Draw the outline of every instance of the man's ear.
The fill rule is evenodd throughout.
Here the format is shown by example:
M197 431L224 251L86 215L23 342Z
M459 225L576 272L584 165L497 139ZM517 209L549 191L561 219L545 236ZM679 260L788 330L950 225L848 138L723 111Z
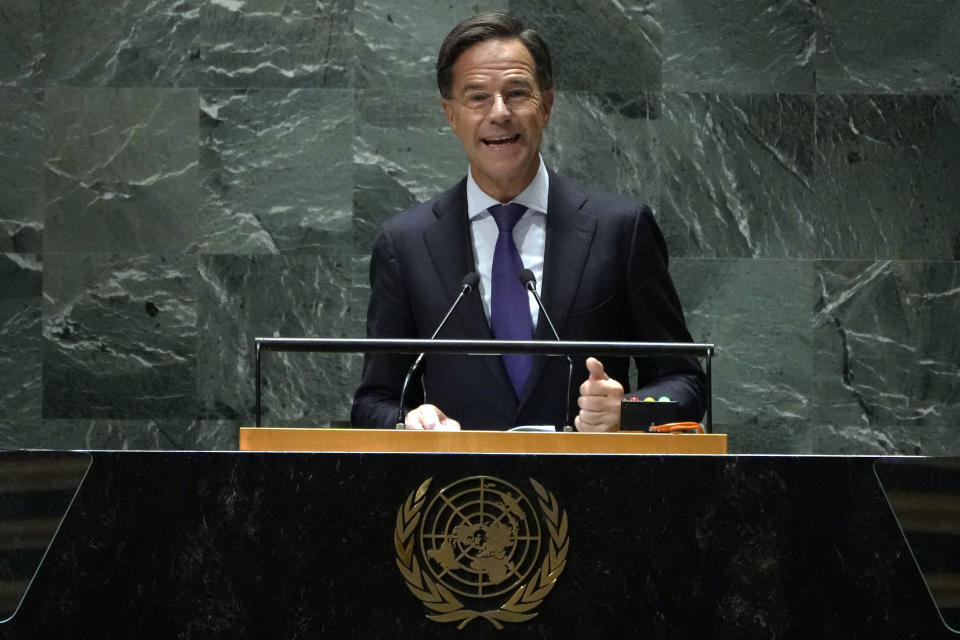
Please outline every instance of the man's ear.
M453 130L456 131L454 107L451 100L446 98L441 98L441 105L448 122Z
M548 123L555 97L555 93L553 89L549 89L549 90L542 92L541 106L544 111L544 124Z

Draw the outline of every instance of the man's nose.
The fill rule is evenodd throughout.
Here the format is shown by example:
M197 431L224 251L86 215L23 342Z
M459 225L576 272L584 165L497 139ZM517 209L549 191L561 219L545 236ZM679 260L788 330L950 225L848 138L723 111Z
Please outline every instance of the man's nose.
M492 119L501 119L509 116L511 113L502 94L498 93L495 93L492 98L492 103L489 110L488 117Z

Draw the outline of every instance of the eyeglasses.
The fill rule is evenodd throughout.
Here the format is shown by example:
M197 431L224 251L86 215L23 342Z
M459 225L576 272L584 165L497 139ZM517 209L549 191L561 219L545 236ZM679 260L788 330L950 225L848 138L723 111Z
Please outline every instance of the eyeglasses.
M467 92L457 99L463 106L473 111L484 112L492 108L496 95L500 96L505 106L511 110L520 110L535 104L538 98L538 94L530 88L524 87L515 87L499 93L492 93L476 90Z

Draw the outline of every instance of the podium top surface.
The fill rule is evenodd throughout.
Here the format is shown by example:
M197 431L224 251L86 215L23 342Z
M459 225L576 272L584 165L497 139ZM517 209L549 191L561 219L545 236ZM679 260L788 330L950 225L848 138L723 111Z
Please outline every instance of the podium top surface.
M292 451L369 452L514 453L640 454L727 454L727 434L656 434L632 432L595 433L475 431L440 431L360 429L240 427L239 446L241 451Z

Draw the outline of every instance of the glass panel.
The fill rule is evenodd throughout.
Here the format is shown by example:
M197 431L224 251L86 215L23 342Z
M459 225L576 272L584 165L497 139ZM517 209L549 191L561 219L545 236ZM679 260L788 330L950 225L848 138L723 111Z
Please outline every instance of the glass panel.
M71 504L90 465L91 455L87 453L65 452L30 452L8 451L0 453L0 622L6 622L14 616L42 562Z
M879 459L874 466L875 472L934 601L946 626L953 631L960 633L960 458L919 458L915 459Z

